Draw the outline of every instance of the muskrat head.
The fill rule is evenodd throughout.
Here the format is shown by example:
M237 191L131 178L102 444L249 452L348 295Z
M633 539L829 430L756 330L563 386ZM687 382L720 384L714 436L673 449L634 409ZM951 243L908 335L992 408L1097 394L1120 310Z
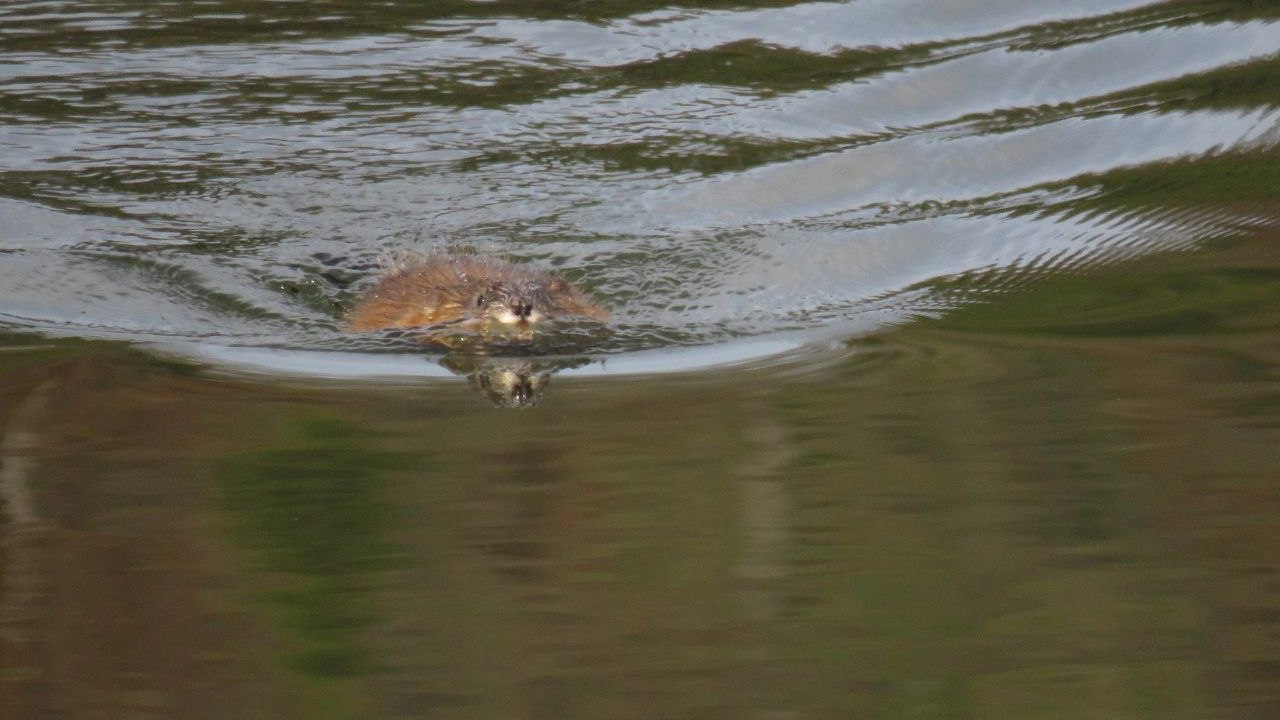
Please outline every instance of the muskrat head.
M530 283L526 286L513 288L507 285L492 285L479 291L474 300L474 305L477 311L502 324L523 327L534 325L547 317L548 304L538 283Z

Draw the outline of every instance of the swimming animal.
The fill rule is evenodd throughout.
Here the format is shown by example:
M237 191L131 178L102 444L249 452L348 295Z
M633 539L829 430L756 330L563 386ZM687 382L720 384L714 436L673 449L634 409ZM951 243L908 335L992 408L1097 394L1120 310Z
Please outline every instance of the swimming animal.
M407 257L385 274L361 298L349 316L348 328L358 331L422 328L456 329L476 333L507 330L524 336L543 321L561 318L582 318L603 322L610 314L562 278L538 269L511 263L497 258L468 255L435 254Z

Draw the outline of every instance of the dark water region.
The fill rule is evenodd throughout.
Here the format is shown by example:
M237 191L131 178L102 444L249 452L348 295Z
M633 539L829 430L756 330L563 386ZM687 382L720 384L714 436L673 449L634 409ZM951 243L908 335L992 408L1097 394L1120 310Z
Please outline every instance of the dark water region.
M1280 6L1259 2L625 2L214 2L10 2L0 6L0 717L1258 718L1280 714L1280 50ZM614 311L608 334L560 329L531 345L443 355L408 338L346 332L342 318L386 258L415 249L491 253L561 273Z
M1191 258L1050 281L1017 297L854 341L842 359L644 378L556 378L544 404L527 411L491 410L460 382L268 383L215 373L114 346L13 337L0 354L4 432L3 619L6 717L1080 717L1271 717L1280 707L1280 525L1275 446L1280 429L1280 284L1274 283L1275 234L1217 256L1217 270ZM1149 300L1175 291L1195 306Z

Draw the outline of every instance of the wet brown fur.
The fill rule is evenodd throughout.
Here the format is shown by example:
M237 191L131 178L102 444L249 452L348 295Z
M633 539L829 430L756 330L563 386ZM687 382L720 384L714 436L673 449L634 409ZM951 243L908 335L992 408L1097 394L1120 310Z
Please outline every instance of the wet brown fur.
M400 328L426 327L454 323L483 322L490 318L485 309L476 305L478 296L521 298L521 302L531 302L543 316L550 318L573 316L603 321L608 319L608 312L593 303L565 280L537 269L515 265L499 259L473 256L435 255L406 258L381 278L361 299L349 317L348 328L358 331Z

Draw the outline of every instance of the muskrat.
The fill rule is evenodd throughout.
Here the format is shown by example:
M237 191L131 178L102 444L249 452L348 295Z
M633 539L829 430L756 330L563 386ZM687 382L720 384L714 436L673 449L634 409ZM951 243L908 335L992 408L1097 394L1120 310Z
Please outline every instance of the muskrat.
M608 319L608 313L563 279L546 272L489 257L441 254L406 258L384 275L360 300L350 315L348 328L359 331L447 326L473 332L481 332L498 327L510 328L524 335L542 320L566 317L578 317L602 322Z

